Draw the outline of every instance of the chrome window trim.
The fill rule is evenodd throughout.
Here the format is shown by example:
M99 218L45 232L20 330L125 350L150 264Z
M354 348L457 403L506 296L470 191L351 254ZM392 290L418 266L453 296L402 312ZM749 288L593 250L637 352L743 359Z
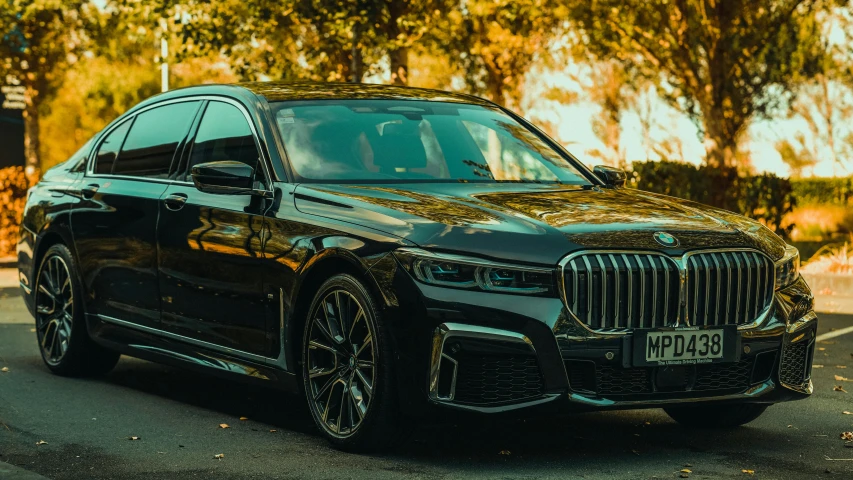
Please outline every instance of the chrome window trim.
M192 182L124 175L98 174L94 172L96 155L102 143L111 132L128 121L132 121L140 114L152 109L173 104L194 101L216 101L234 105L241 113L248 124L260 156L259 163L267 183L266 187L271 188L273 183L269 170L269 157L262 147L263 143L260 140L260 136L252 118L244 105L235 99L224 96L206 94L208 95L196 95L166 100L152 104L126 115L122 120L103 132L98 138L95 146L90 153L87 162L87 167L84 174L85 177L100 177L135 180L163 180L171 184L186 185L194 185ZM204 119L204 110L202 116L200 121Z
M638 255L651 255L664 258L675 264L680 276L678 321L674 327L690 327L689 312L687 312L687 281L688 263L693 256L703 254L742 252L746 254L756 254L765 258L771 265L775 265L772 259L764 253L754 248L747 248L735 247L733 248L699 249L687 251L679 256L671 256L656 250L625 250L621 249L607 250L580 250L567 255L558 262L559 279L557 285L558 293L569 316L575 323L594 336L607 336L616 337L630 334L632 330L611 332L594 330L578 318L568 303L565 276L565 270L568 264L580 256L586 262L586 256L603 254L634 255L638 262L641 272L645 270ZM770 294L770 300L765 307L752 322L737 326L738 332L756 328L766 320L772 310L775 291ZM641 288L640 310L641 322L645 321L644 314L644 293ZM740 294L740 288L738 288L738 305ZM692 259L694 263L698 264L697 259ZM699 288L697 280L695 288ZM737 282L740 284L740 274Z
M530 339L521 333L488 327L455 323L443 323L436 328L433 337L433 345L430 360L428 392L430 399L437 402L453 402L455 397L456 379L458 368L458 362L444 352L444 347L448 338L459 337L465 337L526 344L535 354L535 349ZM439 379L442 359L446 359L452 362L454 366L449 395L443 397L439 393Z

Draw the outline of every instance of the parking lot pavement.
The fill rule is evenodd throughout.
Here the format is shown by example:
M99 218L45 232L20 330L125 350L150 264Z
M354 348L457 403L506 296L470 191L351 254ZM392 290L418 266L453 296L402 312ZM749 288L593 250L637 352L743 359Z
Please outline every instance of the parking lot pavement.
M318 435L301 398L123 357L114 371L101 379L70 379L50 375L41 362L28 316L18 316L0 325L0 366L10 370L0 373L0 479L4 463L54 479L114 478L123 480L173 478L461 478L680 478L682 468L690 470L689 478L748 478L753 470L752 478L853 478L853 452L840 437L842 432L853 431L853 405L853 382L834 377L853 377L853 332L820 343L814 373L816 392L809 400L776 405L747 427L727 431L682 429L660 410L597 413L514 421L477 419L455 424L440 418L418 429L413 439L393 453L365 457L331 450ZM822 315L820 333L853 326L853 316ZM18 297L0 298L0 311L15 311L8 302L22 302ZM833 390L838 384L851 393Z

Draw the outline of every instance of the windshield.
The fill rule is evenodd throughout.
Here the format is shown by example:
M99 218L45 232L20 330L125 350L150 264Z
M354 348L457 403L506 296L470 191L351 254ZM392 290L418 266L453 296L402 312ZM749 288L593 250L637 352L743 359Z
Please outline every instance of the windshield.
M272 103L272 108L291 165L300 182L384 182L445 181L490 182L541 182L586 185L590 182L565 158L537 135L498 109L474 105L423 101L377 100L320 100Z

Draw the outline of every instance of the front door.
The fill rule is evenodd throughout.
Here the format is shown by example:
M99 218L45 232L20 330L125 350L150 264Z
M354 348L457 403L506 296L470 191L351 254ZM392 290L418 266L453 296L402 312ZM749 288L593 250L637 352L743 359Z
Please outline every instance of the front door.
M269 207L269 201L255 195L221 195L201 192L194 187L188 172L198 163L227 160L247 163L255 169L258 186L267 186L257 141L242 108L232 103L210 101L207 105L188 153L175 181L162 195L157 235L160 251L159 266L163 329L211 346L262 355L268 352L266 297L262 272L261 236L264 226L264 213Z
M70 214L80 272L87 294L84 298L87 313L155 328L159 326L160 311L157 273L156 226L161 196L169 185L168 172L176 152L185 140L201 101L185 101L148 109L115 126L103 138L98 146L94 164L83 179L80 204Z

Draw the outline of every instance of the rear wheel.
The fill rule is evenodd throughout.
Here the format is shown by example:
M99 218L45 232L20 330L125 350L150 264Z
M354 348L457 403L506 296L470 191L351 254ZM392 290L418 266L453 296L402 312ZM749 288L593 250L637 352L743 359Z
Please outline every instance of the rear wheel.
M50 247L43 257L36 280L35 297L35 317L37 338L42 358L50 370L60 375L77 376L93 375L105 373L112 369L118 360L120 354L105 349L91 340L86 327L82 306L81 288L76 273L76 264L66 245L58 244Z
M769 406L761 404L736 404L732 405L698 406L672 407L664 408L664 410L672 419L681 424L689 427L704 428L731 428L746 424L758 418Z
M312 416L324 436L338 448L351 451L366 451L381 450L400 440L407 429L400 419L394 382L392 353L380 314L370 294L359 280L349 275L336 275L325 282L319 289L312 302L305 327L303 342L303 369L304 389Z

